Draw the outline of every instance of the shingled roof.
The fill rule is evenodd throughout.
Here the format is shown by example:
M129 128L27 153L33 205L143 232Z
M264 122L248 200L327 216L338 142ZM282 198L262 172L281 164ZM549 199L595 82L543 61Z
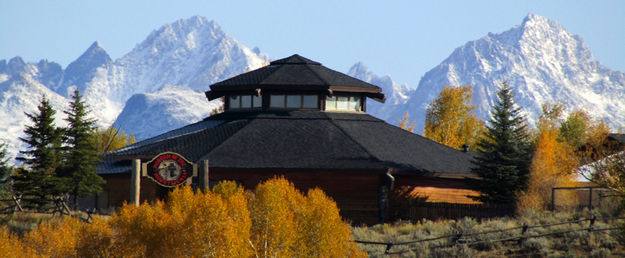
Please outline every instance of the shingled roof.
M378 101L383 102L385 98L379 87L325 67L319 63L295 54L286 58L273 61L267 66L242 74L214 84L210 86L211 90L205 93L208 99L211 100L224 96L227 92L235 91L278 90L287 90L333 92L360 92Z
M124 173L130 171L129 158L147 158L166 151L177 152L193 162L208 159L212 168L271 169L343 169L383 170L392 169L408 173L461 174L469 174L472 155L442 145L416 134L410 133L364 113L340 113L317 111L277 111L273 112L227 112L210 117L205 120L129 146L109 153L105 157L106 162L100 165L100 174L115 173Z

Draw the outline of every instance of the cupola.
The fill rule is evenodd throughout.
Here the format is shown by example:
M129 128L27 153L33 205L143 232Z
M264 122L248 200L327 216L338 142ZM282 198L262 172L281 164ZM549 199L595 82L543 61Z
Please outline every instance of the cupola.
M295 54L289 57L273 61L269 65L231 78L211 85L210 90L205 93L209 101L218 98L224 98L225 112L236 111L267 110L311 110L335 112L366 112L366 98L370 98L383 103L386 98L379 87L325 67L319 63Z

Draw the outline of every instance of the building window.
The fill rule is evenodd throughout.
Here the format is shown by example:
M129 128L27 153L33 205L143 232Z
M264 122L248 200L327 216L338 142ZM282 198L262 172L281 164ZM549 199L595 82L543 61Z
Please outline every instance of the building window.
M302 107L305 108L318 108L318 96L316 95L303 95L303 103Z
M229 109L234 109L241 108L240 97L241 96L235 95L231 95L229 101Z
M301 108L302 104L302 99L301 101L302 96L300 95L287 95L286 100L286 107L289 108Z
M258 108L262 107L262 98L261 96L251 95L230 95L228 101L228 109L245 109Z
M284 108L285 106L285 95L271 95L270 98L270 107L273 108Z
M349 105L349 109L355 111L361 111L362 109L361 103L361 99L362 98L353 96L351 97L350 98Z
M361 98L357 96L327 96L326 101L326 110L334 110L355 111L362 111L362 107Z
M318 109L318 95L270 95L270 108L281 108L298 109L303 108Z
M245 96L241 96L241 108L251 108L251 96L247 95L243 95Z
M253 108L258 108L262 107L262 97L257 95L253 95L255 96L252 96L253 102Z

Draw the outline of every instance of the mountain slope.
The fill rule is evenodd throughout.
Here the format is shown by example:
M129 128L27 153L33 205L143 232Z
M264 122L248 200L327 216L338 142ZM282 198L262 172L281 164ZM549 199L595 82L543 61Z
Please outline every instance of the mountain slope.
M402 117L407 110L402 110L409 100L409 95L413 93L415 89L405 85L401 85L395 82L388 76L378 76L372 73L362 62L358 62L350 68L347 74L364 81L380 87L386 96L386 100L384 104L370 99L367 100L367 112L372 115L393 124L397 124L399 119Z
M249 70L256 69L268 63L268 57L262 54L258 50L252 51L226 33L214 22L202 17L195 16L191 18L179 20L173 23L165 25L151 33L143 42L139 44L130 52L115 62L115 67L107 78L108 82L115 90L110 95L111 102L124 102L132 96L138 98L144 98L147 96L138 94L160 92L163 86L174 85L185 87L196 92L186 91L190 94L207 91L210 84L223 80ZM128 133L137 134L137 139L142 139L156 135L189 123L199 120L198 114L208 115L213 108L216 102L207 103L205 97L203 102L193 101L185 103L172 102L168 96L158 96L151 93L150 98L164 110L177 110L176 107L164 107L168 104L175 105L185 105L186 109L195 111L196 116L182 117L175 113L164 113L157 109L152 109L147 106L152 104L134 99L131 105L126 104L120 115L115 121L115 125L125 125ZM157 126L152 124L152 119L141 119L159 117L172 122ZM127 114L131 113L134 108L144 111L144 116L131 118ZM168 90L168 94L174 93Z
M259 49L251 50L226 33L214 22L202 17L195 16L188 19L182 19L165 25L149 34L147 38L126 55L113 61L98 41L94 42L90 47L64 70L58 64L44 60L37 63L25 63L19 56L10 60L0 60L0 109L4 121L0 121L0 140L7 142L11 157L22 147L16 139L22 135L25 122L23 112L34 112L41 95L45 95L53 100L53 105L61 115L68 97L78 88L92 111L92 115L97 118L99 126L109 126L115 122L119 125L134 124L125 128L129 134L139 134L139 139L152 136L185 124L194 122L208 115L217 103L209 104L200 92L207 91L210 84L259 67L268 62L268 57L260 53ZM160 94L170 94L172 88L165 85L178 85L176 90L188 94L180 97L188 102L170 101L169 96ZM142 94L151 101L141 102L132 101L129 108L124 111L126 103L134 94ZM169 122L159 126L154 126L151 119L156 117ZM129 116L132 107L141 110L142 116ZM181 116L176 112L186 112L188 116ZM175 108L185 106L185 111ZM149 105L140 107L140 102ZM198 100L201 94L203 101ZM120 119L117 117L124 112Z
M263 65L268 61L265 56L257 54L227 34L214 21L208 21L203 17L196 16L188 19L182 19L170 24L165 25L154 31L142 42L136 46L133 50L116 61L115 65L119 68L119 72L111 74L110 78L118 89L117 95L115 100L124 101L136 93L153 92L166 85L182 85L198 91L207 91L209 85L249 70L255 69Z
M35 113L42 97L44 96L49 100L51 105L57 112L55 118L56 125L65 126L64 115L62 111L68 109L68 100L62 96L57 94L40 82L54 83L58 83L62 73L59 73L60 65L44 61L34 64L26 64L19 57L15 57L8 62L9 69L0 70L0 142L7 144L8 157L14 157L18 154L19 150L23 150L25 146L19 139L23 134L26 125L32 125L31 120L27 117L25 113Z
M166 132L201 120L209 116L212 110L220 107L223 102L219 99L208 102L203 92L197 92L191 89L180 86L166 86L161 89L152 93L143 93L134 95L128 100L124 109L113 125L125 132L131 132L139 139L144 139L154 136L158 133Z
M589 49L580 36L569 33L558 22L530 13L523 21L521 25L499 34L490 33L481 39L469 42L453 51L451 55L440 64L425 74L421 80L417 89L410 97L410 101L406 109L415 113L412 117L417 123L417 130L422 131L426 106L435 98L444 86L474 85L473 91L478 117L485 120L489 118L490 106L494 104L496 90L503 81L507 81L516 95L516 101L527 115L530 123L535 124L540 116L542 103L563 103L569 112L581 107L597 118L604 119L614 128L625 127L625 120L622 116L625 112L625 73L610 70L594 59Z

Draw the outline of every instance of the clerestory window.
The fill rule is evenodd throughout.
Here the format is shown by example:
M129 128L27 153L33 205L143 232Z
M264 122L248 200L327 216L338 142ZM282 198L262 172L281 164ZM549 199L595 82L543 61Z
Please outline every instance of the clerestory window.
M228 100L228 108L231 109L245 109L258 108L262 107L262 100L261 96L253 95L231 95Z
M344 111L362 111L362 107L361 98L358 96L327 96L326 101L326 105L325 109L331 111L339 110Z
M298 109L302 108L307 109L318 109L318 95L297 95L275 94L271 94L270 97L270 108L281 108Z

